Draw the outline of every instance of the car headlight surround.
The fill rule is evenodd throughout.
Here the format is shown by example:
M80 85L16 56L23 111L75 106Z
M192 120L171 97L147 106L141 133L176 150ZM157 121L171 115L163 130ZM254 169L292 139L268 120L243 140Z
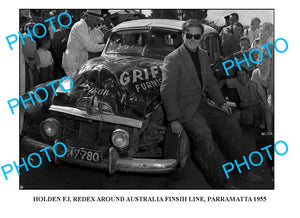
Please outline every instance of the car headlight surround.
M61 133L61 126L59 122L59 121L54 118L49 118L45 120L43 120L40 124L39 129L42 137L47 141L51 141L59 137Z
M111 139L112 142L115 147L122 149L126 148L129 144L129 140L130 136L128 132L125 130L121 129L117 129L113 131Z

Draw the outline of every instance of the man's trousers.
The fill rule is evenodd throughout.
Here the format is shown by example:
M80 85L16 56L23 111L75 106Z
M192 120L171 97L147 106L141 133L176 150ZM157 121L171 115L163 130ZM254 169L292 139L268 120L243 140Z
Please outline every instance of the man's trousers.
M242 156L246 154L246 150L242 143L242 133L239 124L223 111L207 105L205 102L201 102L192 119L187 122L183 123L184 128L188 135L192 145L192 150L198 165L210 185L214 187L219 187L225 184L228 179L227 179L223 170L222 165L229 161L231 162L235 159L239 160L239 164L243 162ZM215 141L214 138L218 139L218 145Z

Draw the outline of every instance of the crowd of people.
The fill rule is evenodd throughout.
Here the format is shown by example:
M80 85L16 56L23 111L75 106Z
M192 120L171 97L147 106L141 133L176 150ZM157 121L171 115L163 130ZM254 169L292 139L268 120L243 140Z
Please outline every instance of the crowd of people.
M74 73L75 69L89 59L100 55L103 49L105 41L113 25L109 17L100 10L65 10L72 16L72 23L67 27L63 27L59 25L56 19L52 20L54 26L57 31L53 31L50 22L43 22L51 17L59 15L59 10L35 10L21 11L20 22L20 33L24 36L28 34L28 31L32 31L33 26L37 23L44 23L48 30L46 36L39 38L33 36L33 42L30 37L23 37L24 43L20 43L21 56L24 60L24 71L22 77L25 81L24 91L28 91L36 85L60 78L66 75L70 76ZM69 21L67 16L61 16L60 20L62 24L66 25ZM44 29L34 28L38 35L43 35Z
M100 56L111 29L114 25L110 17L104 14L104 10L90 10L66 10L72 17L72 24L66 28L59 25L56 19L53 19L53 24L56 30L55 32L49 23L45 24L48 28L47 35L42 38L36 38L32 41L30 37L23 37L24 44L20 43L21 51L21 56L24 60L25 67L23 78L25 78L25 86L23 93L38 85L66 75L70 76L74 74L79 67L81 65L89 59ZM258 127L267 131L272 131L272 121L271 116L273 112L273 63L273 59L267 54L268 50L265 46L262 50L263 55L263 61L256 65L251 62L250 67L243 62L241 70L233 68L231 77L223 81L228 87L237 89L239 112L235 117L243 124L252 124L257 120L259 123ZM233 59L233 57L241 58L244 53L248 53L253 48L259 48L266 43L273 42L273 24L266 22L261 25L261 20L257 17L251 19L250 28L245 28L239 21L239 16L236 12L226 16L228 25L223 27L220 31L221 47L221 60ZM59 10L30 10L27 14L23 13L20 17L20 33L25 36L31 31L34 25L59 14ZM60 21L64 24L69 22L68 17L62 16ZM259 55L255 54L253 59L260 59ZM37 35L42 35L44 30L36 28L41 33ZM270 47L271 54L274 48Z
M100 55L104 47L104 43L110 33L110 29L114 26L111 19L100 10L79 10L75 9L69 10L44 10L35 9L31 10L21 10L20 21L20 27L19 31L22 36L24 43L20 42L20 95L24 94L39 84L48 82L66 76L71 76L79 66L89 59ZM51 19L56 31L52 28L50 22L46 23L44 21L52 17L57 17L60 13L66 11L72 18L72 25L67 25L70 21L68 16L61 16L60 19L62 26L58 23L57 19ZM36 23L43 23L49 31L45 31L39 24L34 30L38 36L42 36L46 32L46 36L39 38L32 36L33 40L28 35ZM23 127L24 110L20 110L20 131Z
M268 43L273 43L273 24L266 22L261 24L261 20L257 17L251 19L250 27L244 29L244 25L239 22L239 15L236 13L231 13L228 18L228 26L223 27L220 32L222 56L221 59L224 60L232 59L235 57L239 60L244 59L243 53L245 53L247 58L251 49L258 48L262 51L263 57L262 61L258 64L254 64L251 62L249 67L246 62L241 64L242 70L234 67L231 72L230 78L224 81L228 87L237 89L239 99L240 113L237 117L242 124L253 124L254 120L259 121L258 128L271 132L273 128L272 122L274 91L274 74L273 70L274 62L270 56L266 47L262 48L260 47ZM252 52L252 59L258 62L261 58L258 53ZM272 57L274 48L271 44L269 47Z
M248 66L242 65L241 69L234 71L230 77L223 81L229 88L237 89L239 113L235 116L226 116L232 114L232 109L222 94L216 80L211 71L207 54L199 47L204 28L198 20L192 19L183 23L183 44L165 58L163 65L162 83L160 88L162 99L172 131L180 137L185 130L194 145L194 154L208 182L214 187L234 187L224 177L221 167L225 160L240 159L246 150L242 142L242 136L240 126L235 119L244 124L252 125L256 117L259 117L259 127L270 132L273 130L272 121L274 81L273 59L269 57L267 48L261 49L265 59L257 65ZM25 44L20 43L21 49L21 74L25 74L26 91L38 84L47 82L66 75L71 77L81 65L91 58L100 55L104 47L105 42L113 25L109 19L105 19L101 10L93 10L89 9L77 17L72 14L72 24L64 29L54 21L55 33L49 25L47 35L40 39L36 38L32 41L30 37L24 37ZM260 18L252 18L250 27L246 29L239 21L239 16L236 12L229 16L229 25L220 30L222 61L249 52L253 48L259 48L266 43L273 42L273 26L270 22L261 24ZM56 10L45 11L41 10L31 10L28 16L20 16L20 32L24 35L33 28L35 23L41 23L45 20L58 14ZM263 181L260 177L249 171L245 176L250 181ZM219 109L209 107L207 103L207 94L218 105ZM214 142L213 135L218 135L223 140L219 148ZM62 18L61 23L69 22ZM261 59L258 55L252 58ZM269 49L273 53L273 48Z
M222 169L222 165L226 161L235 162L240 173L239 166L248 164L244 157L250 153L250 148L249 144L244 143L240 123L251 125L255 116L261 116L261 128L267 128L268 131L272 131L270 111L270 106L267 102L267 94L271 94L270 78L265 79L261 76L266 74L258 65L253 72L248 68L244 67L240 69L224 81L229 88L236 88L239 99L238 106L241 112L234 115L229 103L222 93L216 79L210 69L210 64L208 56L205 51L199 47L201 36L204 31L203 25L196 19L190 19L183 24L183 44L178 48L165 57L163 64L162 83L160 89L163 103L169 123L171 131L180 138L185 131L191 142L193 154L195 158L196 164L201 170L208 183L215 188L239 188L234 180L227 180ZM257 35L258 34L253 32L259 30L251 28L245 31L243 25L239 22L237 13L230 15L230 25L222 29L220 33L222 44L223 59L245 52L251 43L246 34ZM269 28L269 23L264 23L259 31L258 38L253 40L253 48L256 44L261 45L267 41L272 40L272 33ZM243 171L243 174L235 174L250 182L263 182L265 178L251 171ZM262 65L270 65L272 63L264 61ZM216 106L211 107L211 99ZM258 18L254 18L252 24L256 22Z
M100 55L111 29L114 25L110 17L103 13L104 10L66 10L72 17L72 25L62 28L54 18L53 23L56 29L55 33L50 26L50 22L47 23L48 28L47 35L40 39L34 37L34 41L29 37L24 37L24 45L20 43L22 54L24 58L25 68L25 91L29 90L38 84L53 80L66 75L71 76L79 66L89 59ZM242 123L249 123L249 114L257 114L257 111L249 112L246 108L261 108L263 116L261 124L262 128L266 127L268 131L271 131L270 113L273 111L273 60L268 55L264 55L264 60L259 64L255 66L252 62L250 68L243 63L243 70L249 78L247 83L241 82L237 73L240 69L233 69L233 74L237 82L229 82L232 87L237 87L240 100L245 107L241 116ZM222 60L231 59L242 56L240 55L248 52L253 48L259 48L260 46L273 41L273 25L267 22L260 25L261 21L258 17L251 19L250 27L245 29L243 25L239 22L239 16L236 12L226 16L228 22L228 26L223 27L220 32ZM24 35L33 28L35 23L43 23L46 19L59 15L59 10L30 10L27 14L23 13L20 17L20 32ZM67 17L61 16L61 23L68 22ZM253 107L252 102L260 102L260 107ZM262 49L263 54L269 51ZM259 90L264 90L262 95Z

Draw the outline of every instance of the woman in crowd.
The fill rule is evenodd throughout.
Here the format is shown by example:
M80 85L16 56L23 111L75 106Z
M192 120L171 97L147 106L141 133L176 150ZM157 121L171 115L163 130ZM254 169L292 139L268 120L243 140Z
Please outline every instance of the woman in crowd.
M259 28L261 21L258 17L256 17L251 19L251 24L249 28L244 30L244 36L248 37L250 41L251 44L255 39L257 39L259 36Z

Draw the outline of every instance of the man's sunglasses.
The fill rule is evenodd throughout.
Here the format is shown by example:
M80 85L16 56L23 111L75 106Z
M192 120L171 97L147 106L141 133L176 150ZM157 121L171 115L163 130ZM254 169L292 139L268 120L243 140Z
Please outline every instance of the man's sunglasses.
M194 35L189 33L185 33L185 35L187 39L191 39L193 36L195 40L199 40L201 36L201 34L196 34Z

